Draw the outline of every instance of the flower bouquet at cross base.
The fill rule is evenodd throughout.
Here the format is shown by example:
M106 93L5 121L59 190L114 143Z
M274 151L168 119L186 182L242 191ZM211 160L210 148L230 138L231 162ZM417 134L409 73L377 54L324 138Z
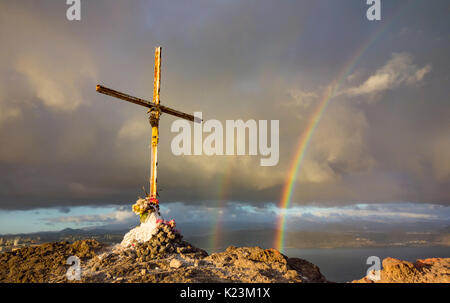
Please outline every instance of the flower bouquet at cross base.
M154 197L148 196L144 198L139 197L135 204L132 207L133 212L140 216L140 222L143 223L145 222L147 218L151 213L156 212L160 217L159 206L159 200Z

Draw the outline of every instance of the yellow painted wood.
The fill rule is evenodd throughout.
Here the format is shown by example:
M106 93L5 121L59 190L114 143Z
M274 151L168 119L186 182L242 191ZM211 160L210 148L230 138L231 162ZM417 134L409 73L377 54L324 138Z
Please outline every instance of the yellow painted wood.
M152 133L151 148L152 154L151 163L150 186L150 196L156 199L157 195L157 160L158 152L157 147L159 140L159 123L160 113L159 108L151 110L151 119L153 119L152 126ZM154 80L153 99L153 103L158 106L160 103L160 97L161 75L161 47L157 47L155 50L155 59Z

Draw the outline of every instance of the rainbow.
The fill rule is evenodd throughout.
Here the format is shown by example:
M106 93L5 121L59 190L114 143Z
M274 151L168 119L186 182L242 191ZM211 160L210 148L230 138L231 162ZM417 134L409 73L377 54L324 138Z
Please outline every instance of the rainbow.
M294 156L290 170L282 192L281 201L279 207L281 210L278 220L274 245L277 250L282 251L284 246L284 238L286 218L286 209L289 207L296 179L312 136L324 113L333 95L334 89L332 88L327 90L328 91L317 107L317 108L309 121L307 126L300 138L299 142L296 148L296 152Z
M370 46L383 34L394 18L391 18L390 22L386 22L375 31L347 62L343 67L336 78L325 92L299 139L294 156L291 162L290 168L283 189L278 207L281 210L276 223L276 230L273 244L275 248L282 252L284 248L285 244L286 210L290 205L295 186L296 180L312 137L326 110L331 100L339 94L339 90L342 84L351 73L360 61L361 58Z
M209 247L211 248L211 252L216 252L220 249L221 241L222 227L223 219L225 212L224 205L227 200L229 192L231 172L232 168L229 160L228 161L224 173L219 180L217 193L218 191L217 209L215 217L213 221L212 227L212 231L211 236L209 242Z

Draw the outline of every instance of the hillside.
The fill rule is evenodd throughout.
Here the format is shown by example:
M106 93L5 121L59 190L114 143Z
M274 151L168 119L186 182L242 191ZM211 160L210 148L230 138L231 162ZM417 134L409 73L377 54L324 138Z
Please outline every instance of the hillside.
M74 255L79 257L81 261L81 282L94 283L111 283L144 282L160 283L173 282L259 282L263 283L282 282L308 283L313 282L322 283L327 281L317 266L303 259L286 257L276 250L256 247L229 247L226 251L209 255L203 250L199 249L184 241L180 241L177 246L166 246L176 250L158 251L154 256L151 249L156 247L151 243L142 244L133 249L119 249L104 245L95 240L82 240L72 244L60 242L44 244L39 246L22 248L12 252L0 254L0 283L37 282L62 283L70 282L65 275L70 265L66 264L67 259Z
M73 243L63 242L48 243L36 246L31 246L0 254L0 283L24 283L39 282L60 283L73 282L96 283L126 283L135 282L168 283L174 282L185 283L205 282L209 283L232 282L289 283L323 283L328 281L317 266L301 258L290 258L273 249L263 249L259 247L228 247L225 251L209 255L206 251L198 248L185 241L180 240L175 243L168 243L163 239L157 238L149 243L139 244L132 248L125 249L103 244L95 240L84 240ZM415 263L389 258L384 259L379 282L388 283L450 283L450 258L433 258L417 260ZM70 266L66 263L70 256L80 257L81 276L79 281L69 281L66 275ZM354 283L374 283L366 278L354 281Z

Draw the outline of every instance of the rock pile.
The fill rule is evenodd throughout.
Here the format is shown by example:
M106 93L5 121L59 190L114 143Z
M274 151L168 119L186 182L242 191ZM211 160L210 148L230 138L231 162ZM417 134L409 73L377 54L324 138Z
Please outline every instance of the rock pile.
M179 254L184 253L196 252L197 250L191 245L187 242L182 240L183 236L175 229L169 227L168 225L160 224L157 233L148 241L144 243L133 243L131 249L134 250L138 261L143 262L145 261L148 262L155 259L161 259L171 254L175 253ZM129 254L129 252L125 252L125 254Z
M181 243L182 236L177 232L176 232L165 225L161 228L158 231L148 242L142 243L133 243L138 258L141 258L141 261L151 261L149 260L163 257L167 253L171 253L175 252L178 247Z

